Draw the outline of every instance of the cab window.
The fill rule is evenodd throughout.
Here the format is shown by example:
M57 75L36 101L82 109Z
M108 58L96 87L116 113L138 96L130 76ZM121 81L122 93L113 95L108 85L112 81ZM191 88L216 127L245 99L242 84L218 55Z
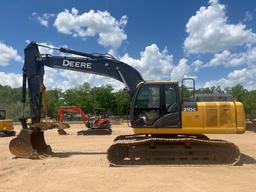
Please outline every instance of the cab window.
M144 85L146 86L141 87L140 91L137 96L135 104L135 108L160 108L160 87L157 85L150 86Z
M146 84L141 87L135 101L134 114L134 121L137 127L152 126L155 121L160 118L160 85L148 85Z
M6 114L5 111L1 110L0 111L0 118L1 120L5 119Z
M166 85L164 86L165 98L165 111L168 113L170 113L173 109L177 102L176 94L175 90L175 86L173 85Z

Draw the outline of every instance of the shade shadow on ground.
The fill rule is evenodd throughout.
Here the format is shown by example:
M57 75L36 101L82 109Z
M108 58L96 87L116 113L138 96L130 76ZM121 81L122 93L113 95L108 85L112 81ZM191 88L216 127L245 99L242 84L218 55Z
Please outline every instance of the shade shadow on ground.
M65 158L76 155L104 155L107 153L105 152L53 152L50 156L52 157Z
M241 153L241 155L240 159L238 163L238 165L251 164L256 164L256 159L250 156L243 153Z

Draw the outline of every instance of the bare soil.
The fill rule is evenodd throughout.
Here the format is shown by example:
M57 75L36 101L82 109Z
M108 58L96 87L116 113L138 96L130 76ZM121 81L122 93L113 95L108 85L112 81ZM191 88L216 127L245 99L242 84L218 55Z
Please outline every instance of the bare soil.
M228 192L251 192L256 191L256 133L252 132L247 132L241 135L207 135L211 138L217 138L227 140L233 142L238 145L242 153L241 166L186 166L182 167L164 166L139 166L122 168L110 167L106 157L106 152L116 136L122 134L131 134L131 130L125 125L113 125L113 134L109 136L77 136L76 132L85 128L83 124L76 124L65 130L70 134L63 136L59 136L56 130L45 131L45 136L47 143L50 144L56 155L39 160L34 160L15 158L11 155L8 149L8 145L12 137L4 138L0 138L0 191L37 191L74 191L97 191L111 192L116 191L133 192L142 191L146 192L151 191L164 192L169 191L182 192L186 191L193 192L219 192L223 191ZM15 130L19 132L20 126L15 126Z

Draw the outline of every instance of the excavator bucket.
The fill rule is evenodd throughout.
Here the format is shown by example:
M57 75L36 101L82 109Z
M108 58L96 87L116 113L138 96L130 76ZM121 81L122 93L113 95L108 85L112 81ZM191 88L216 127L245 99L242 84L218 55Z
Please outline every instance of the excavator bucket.
M45 130L57 128L58 130L61 126L62 128L70 126L68 124L50 123L41 123L31 124L28 128L26 122L22 119L21 121L22 125L22 129L16 138L12 139L9 145L9 149L12 154L17 157L24 158L34 159L38 159L45 156L49 156L52 152L50 145L47 145L44 138L44 132Z
M68 133L63 129L70 128L70 125L66 123L59 123L58 126L58 134L61 135L68 135Z
M63 129L58 129L58 134L61 135L67 135L68 133Z
M22 129L16 138L12 139L9 145L9 149L12 154L17 157L24 158L35 159L39 159L41 155L42 156L49 155L52 151L50 145L47 145L44 139L44 132L39 128L35 129Z

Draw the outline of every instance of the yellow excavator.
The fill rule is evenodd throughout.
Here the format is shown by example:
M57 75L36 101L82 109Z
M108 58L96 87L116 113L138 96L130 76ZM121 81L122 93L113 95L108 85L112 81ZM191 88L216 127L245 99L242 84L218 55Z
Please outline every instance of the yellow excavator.
M13 136L16 134L14 130L13 121L9 119L6 119L6 111L2 109L1 111L0 109L0 137Z
M25 49L25 59L23 70L22 102L24 107L26 96L26 85L28 84L31 117L32 121L32 125L27 125L25 117L20 118L22 129L17 137L11 141L9 147L12 154L18 157L27 158L38 158L42 155L53 153L50 146L45 143L44 136L44 131L55 126L49 123L40 123L43 88L44 66L95 74L111 77L124 83L131 97L130 110L130 124L134 134L130 135L121 135L117 137L107 151L107 155L110 165L115 166L123 166L153 164L160 165L176 165L183 164L195 165L228 164L235 165L239 160L240 156L240 152L237 146L230 142L222 140L209 138L204 134L239 134L245 132L245 113L242 103L232 100L215 100L214 97L209 96L210 100L197 100L195 93L195 83L194 79L189 78L182 81L180 86L177 81L145 81L137 70L129 65L118 60L110 55L85 53L65 48L54 48L60 52L70 54L66 56L57 56L40 53L38 46L44 46L32 41ZM191 93L191 97L186 98L186 92ZM190 87L185 85L189 83Z

